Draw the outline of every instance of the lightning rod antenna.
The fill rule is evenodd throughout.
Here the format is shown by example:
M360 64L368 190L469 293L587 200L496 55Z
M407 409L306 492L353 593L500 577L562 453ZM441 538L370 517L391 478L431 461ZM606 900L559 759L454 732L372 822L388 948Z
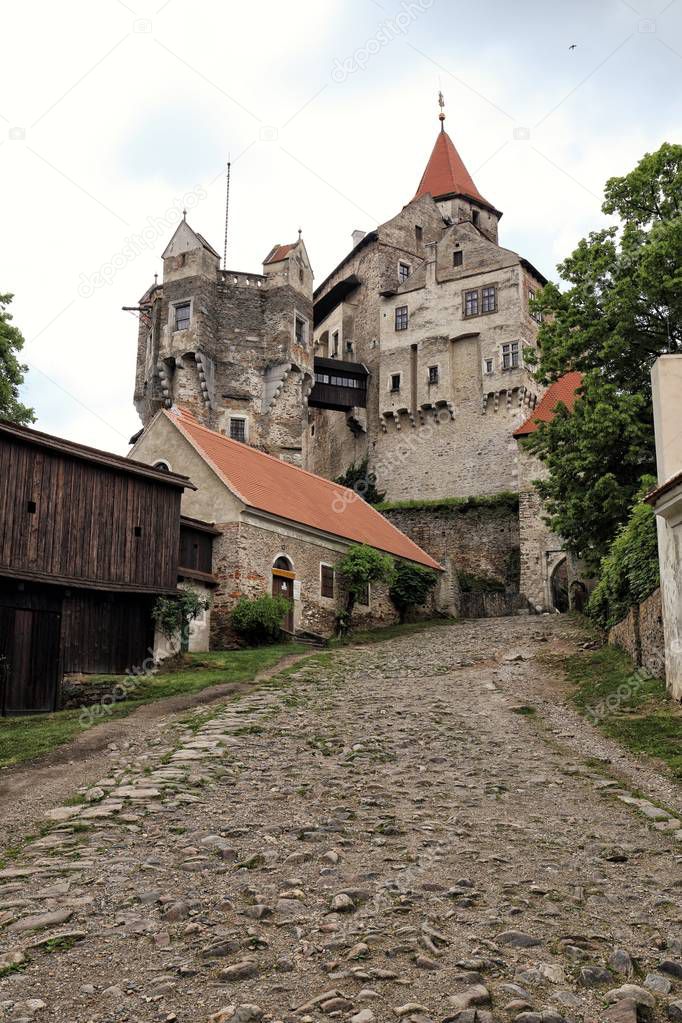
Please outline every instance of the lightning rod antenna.
M230 187L231 169L231 163L228 156L226 182L226 198L225 221L224 243L223 262L223 269L227 269L227 252L228 234L229 212Z

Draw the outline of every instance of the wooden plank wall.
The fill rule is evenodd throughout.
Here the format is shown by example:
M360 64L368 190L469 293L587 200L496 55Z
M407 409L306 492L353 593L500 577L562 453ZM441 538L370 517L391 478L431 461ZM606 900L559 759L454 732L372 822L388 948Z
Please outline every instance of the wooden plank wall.
M41 574L70 582L87 581L105 587L110 584L169 590L176 586L181 493L180 489L27 444L12 438L0 436L0 567ZM29 512L29 501L35 502L35 513ZM135 527L139 527L141 535L135 536Z
M128 594L101 594L94 591L82 591L64 597L62 616L62 653L64 673L104 673L123 674L141 666L145 659L152 656L154 629L151 617L152 599Z

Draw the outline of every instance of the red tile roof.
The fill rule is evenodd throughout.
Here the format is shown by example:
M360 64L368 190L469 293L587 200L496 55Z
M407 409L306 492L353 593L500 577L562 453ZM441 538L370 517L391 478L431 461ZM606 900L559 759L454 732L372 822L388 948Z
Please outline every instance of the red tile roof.
M430 193L434 199L452 194L468 196L492 208L490 203L481 196L447 132L440 131L414 199Z
M175 408L163 413L171 420L199 453L214 469L232 491L249 507L359 543L363 543L402 558L439 570L439 564L378 512L351 490L204 427L187 410Z
M569 411L573 410L583 378L582 372L569 372L553 383L548 389L531 415L512 435L516 438L527 436L535 431L542 422L551 422L558 404L563 403Z
M278 244L274 246L263 262L267 265L268 264L277 262L283 260L295 246L295 243L282 245Z

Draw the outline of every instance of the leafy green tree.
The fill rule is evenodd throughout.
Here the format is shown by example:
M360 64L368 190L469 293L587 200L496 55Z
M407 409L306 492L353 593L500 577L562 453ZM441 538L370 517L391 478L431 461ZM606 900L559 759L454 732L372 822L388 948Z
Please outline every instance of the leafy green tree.
M660 354L682 352L682 146L664 143L656 153L646 155L628 175L608 179L602 211L619 218L620 224L591 233L557 269L569 286L564 292L550 282L534 302L535 313L543 315L539 335L538 379L547 384L572 369L584 373L581 395L572 415L558 413L553 422L542 426L525 443L548 466L549 478L537 484L553 527L566 540L568 547L595 571L635 499L643 475L656 472L650 373L654 361Z
M177 596L157 598L152 610L152 617L159 631L170 641L178 640L180 651L185 652L189 649L189 642L192 622L198 618L209 606L209 601L190 589L179 590Z
M365 593L371 584L381 581L391 585L393 581L395 569L393 559L370 546L362 544L351 545L337 564L336 568L345 590L345 606L337 616L337 633L342 634L348 632L351 626L353 610L359 597Z
M435 587L437 580L436 574L433 570L405 561L396 561L394 579L389 591L390 599L398 611L401 623L405 621L409 612L413 609L424 605L431 591Z
M380 504L385 498L385 493L377 490L376 483L376 475L368 468L368 457L361 462L350 466L343 475L336 478L336 482L353 490L370 505Z
M13 318L8 308L14 296L0 293L0 418L21 424L32 423L35 418L33 410L25 406L18 400L19 392L27 367L21 364L17 357L25 342L22 334L12 322Z
M634 506L626 524L621 528L601 564L599 581L589 600L587 614L604 628L610 628L624 618L631 607L642 602L656 589L660 582L656 523L653 508L641 500L645 492L653 487L656 481L653 477L644 477L640 500Z

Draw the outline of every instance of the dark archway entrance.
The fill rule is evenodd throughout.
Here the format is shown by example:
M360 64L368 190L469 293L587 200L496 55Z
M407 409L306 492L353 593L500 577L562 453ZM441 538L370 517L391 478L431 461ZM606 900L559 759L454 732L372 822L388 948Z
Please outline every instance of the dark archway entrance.
M551 576L550 583L552 602L552 606L558 611L563 613L569 610L568 567L567 559L563 558L556 566L553 571Z

